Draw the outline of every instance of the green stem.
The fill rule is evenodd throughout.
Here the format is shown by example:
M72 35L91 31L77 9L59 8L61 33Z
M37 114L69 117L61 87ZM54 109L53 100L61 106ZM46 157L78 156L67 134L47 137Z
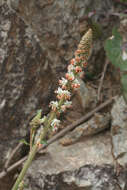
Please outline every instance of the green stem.
M18 190L19 185L23 179L26 173L26 172L28 169L37 151L38 147L38 146L39 145L35 144L29 154L27 161L26 161L22 170L15 183L12 189L13 190Z
M29 167L37 152L38 148L38 144L35 144L32 148L32 149L29 154L27 161L25 163L23 168L16 181L12 189L13 190L18 190L19 185L22 181ZM55 112L51 112L48 120L46 120L44 126L45 124L44 131L43 129L40 135L40 142L45 138L49 128L51 124L51 122L54 118L56 114ZM59 102L59 106L61 106L63 104L64 100L65 99L61 99Z

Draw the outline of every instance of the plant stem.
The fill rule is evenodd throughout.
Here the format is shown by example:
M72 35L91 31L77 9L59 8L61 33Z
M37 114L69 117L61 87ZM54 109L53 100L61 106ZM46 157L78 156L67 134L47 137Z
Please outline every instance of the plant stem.
M12 189L13 190L18 190L19 185L23 179L29 167L37 152L38 148L38 144L36 143L32 148L29 154L28 158L25 163L23 168L16 181ZM55 112L51 112L48 121L45 122L45 126L44 131L43 129L40 135L40 142L45 138L51 123L51 122L55 116ZM63 102L63 100L61 100L59 104L61 105Z
M13 190L18 190L19 185L23 179L26 173L26 172L30 165L38 149L38 145L36 144L35 144L29 154L27 161L26 161L22 170L15 183L12 189Z

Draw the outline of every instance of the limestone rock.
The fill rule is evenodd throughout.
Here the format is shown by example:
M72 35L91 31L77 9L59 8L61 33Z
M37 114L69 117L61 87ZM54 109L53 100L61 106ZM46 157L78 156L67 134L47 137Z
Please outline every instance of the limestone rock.
M113 149L113 154L115 158L121 166L125 167L127 164L127 105L122 95L121 97L117 97L114 105L111 112L112 116L112 123L111 132Z
M85 112L88 108L92 108L91 109L96 107L97 101L97 94L94 88L91 87L87 85L80 79L78 79L80 83L80 88L77 92L78 97L79 97L82 108L85 114Z
M107 0L103 1L99 0L94 1L90 0L73 0L69 1L65 0L61 1L57 0L22 0L19 4L18 12L21 17L28 22L39 38L41 46L44 47L47 54L47 62L51 67L54 73L58 74L58 73L65 71L67 62L72 58L75 51L80 40L82 35L87 31L90 26L87 22L85 18L88 14L88 10L96 10L96 7L98 12L104 12L107 16L107 12L112 8L112 0ZM98 56L97 54L102 48L102 43L96 44L95 45L94 55ZM95 22L99 21L100 15L96 13L95 18ZM101 64L104 61L104 55L102 55L103 57L100 61ZM98 59L92 61L97 65ZM106 24L102 19L101 25ZM104 36L108 34L107 32L104 32ZM104 25L104 29L106 28Z
M73 189L78 190L82 189L91 190L119 190L119 186L123 187L124 190L125 184L126 172L123 172L117 179L112 166L113 162L111 152L110 136L108 131L105 135L101 134L95 136L91 138L86 138L80 142L66 147L62 147L61 145L56 142L48 147L46 154L37 158L32 163L29 169L25 178L25 184L27 184L27 190L49 190L53 189L55 190L59 189L66 190L71 190Z
M51 89L54 85L52 83L54 79L52 74L50 68L45 67L45 54L39 44L39 40L30 27L11 9L10 9L6 3L5 3L0 6L0 42L1 40L0 49L0 150L2 153L0 157L0 161L1 165L4 157L5 159L7 154L6 150L11 147L13 149L16 141L18 141L25 136L28 131L28 125L29 121L32 117L36 110L43 107L45 108L48 103Z
M100 167L98 166L85 165L87 166L84 166L79 169L72 171L64 172L60 174L58 173L53 174L55 175L50 175L50 174L46 176L42 175L42 173L38 171L38 172L33 180L29 174L27 182L30 182L31 185L28 187L24 189L31 190L34 188L34 190L44 190L42 189L48 190L52 190L50 189L57 190L57 189L64 190L110 190L119 190L119 184L118 186L119 181L117 181L116 177L113 171L113 168L109 165L105 165ZM125 179L125 176L123 176L123 179Z

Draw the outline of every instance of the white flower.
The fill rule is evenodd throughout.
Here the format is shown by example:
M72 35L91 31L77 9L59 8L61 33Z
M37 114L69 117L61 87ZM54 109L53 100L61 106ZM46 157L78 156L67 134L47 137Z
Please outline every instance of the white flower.
M62 87L62 89L66 89L67 88L66 84L67 86L68 80L64 78L63 77L60 81L59 79L59 83Z
M80 86L80 84L78 80L76 79L75 79L72 84L73 85L71 85L74 90L78 89Z
M122 58L124 61L127 60L127 54L125 50L123 50Z
M66 107L67 106L63 105L61 107L61 113L66 111Z
M63 94L69 96L71 96L71 93L67 90L63 90Z
M56 101L51 101L49 105L49 107L50 107L55 111L58 107L58 102Z
M111 37L109 37L110 40L114 39L114 38L113 34Z
M58 128L57 126L53 126L52 129L53 132L55 132L59 129Z
M60 120L59 120L55 118L56 119L53 119L52 123L51 121L51 126L54 127L58 127L60 123Z
M67 75L66 76L67 80L70 80L71 81L75 79L74 73L73 72L69 72L65 74Z
M63 91L62 88L58 87L58 88L59 89L54 92L60 95L64 92Z
M57 97L59 99L63 98L68 99L70 99L71 95L71 93L67 90L63 90L63 89L59 87L57 91L54 92L58 94Z
M73 82L73 83L78 84L80 84L78 80L79 79L75 79Z
M64 112L66 111L66 108L70 108L72 104L72 103L73 102L66 100L62 106L61 105L61 110L59 111Z
M60 81L62 85L66 85L68 81L66 81L68 80L62 77L62 81L61 79Z
M69 65L68 66L68 71L70 72L74 70L76 68L71 64Z
M70 62L71 65L75 65L76 63L75 59L73 58Z
M67 108L71 107L72 103L71 101L66 100L64 103L64 104Z

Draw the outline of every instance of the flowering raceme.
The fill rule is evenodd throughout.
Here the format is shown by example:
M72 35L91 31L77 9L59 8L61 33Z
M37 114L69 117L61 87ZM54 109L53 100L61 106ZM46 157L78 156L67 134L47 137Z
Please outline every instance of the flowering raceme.
M83 36L78 46L78 48L75 53L75 58L71 59L71 60L67 68L67 72L65 75L65 77L62 77L59 81L60 88L59 86L57 90L55 90L56 96L58 100L50 102L49 107L51 107L51 112L46 119L45 115L42 119L39 120L39 121L42 126L43 123L43 129L45 129L45 121L49 119L48 123L50 127L53 132L56 132L59 127L60 123L60 120L56 119L60 116L60 114L64 112L69 108L71 108L72 104L71 100L70 102L71 97L71 93L76 90L79 89L80 85L79 80L78 82L78 77L81 77L81 74L84 68L86 68L87 64L88 58L90 54L92 42L92 31L90 28L87 33ZM52 116L53 114L53 118Z
M56 112L55 117L51 124L51 127L53 127L53 131L56 131L59 126L60 122L61 121L57 120L56 116L59 116L59 114L66 111L66 109L71 107L72 102L67 100L70 100L71 96L71 92L78 89L80 86L80 84L77 78L80 77L80 74L83 70L83 68L86 68L88 59L90 54L92 42L92 31L90 28L87 33L83 36L78 46L78 48L75 53L75 58L71 59L70 63L67 68L67 72L65 75L65 79L64 77L60 80L59 81L59 85L62 86L57 88L59 89L55 90L55 91L58 101L52 101L50 102L50 106L53 112Z
M22 170L13 187L12 186L12 190L18 190L21 183L22 186L22 181L26 172L35 156L37 152L38 148L42 147L44 143L48 133L52 130L54 132L56 132L59 127L61 121L57 119L61 113L66 111L66 109L71 107L72 102L70 101L71 95L71 93L75 90L77 90L80 86L78 79L81 75L82 71L85 66L86 69L87 62L90 54L92 42L92 31L90 28L88 31L82 38L75 53L75 58L72 59L69 64L67 73L65 74L65 78L60 79L58 84L62 87L58 87L58 89L54 92L58 95L56 96L58 100L59 101L51 101L49 105L50 108L51 106L51 111L48 115L41 118L41 111L34 117L30 124L31 125L30 146L31 147L30 152ZM35 131L38 127L38 126L42 127L37 138L37 141L33 142L34 140Z

